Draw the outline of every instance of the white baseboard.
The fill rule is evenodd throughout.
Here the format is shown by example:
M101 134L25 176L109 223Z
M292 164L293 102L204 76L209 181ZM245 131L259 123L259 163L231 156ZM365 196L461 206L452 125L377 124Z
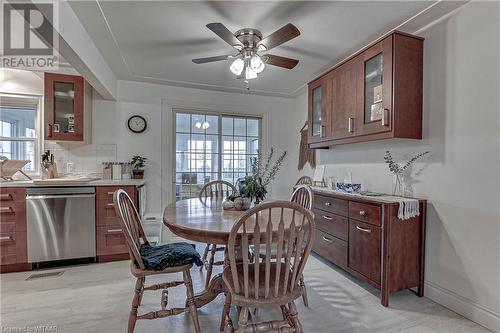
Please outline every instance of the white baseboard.
M473 321L495 332L500 333L500 314L489 309L449 290L431 282L427 281L425 283L425 296L432 300Z

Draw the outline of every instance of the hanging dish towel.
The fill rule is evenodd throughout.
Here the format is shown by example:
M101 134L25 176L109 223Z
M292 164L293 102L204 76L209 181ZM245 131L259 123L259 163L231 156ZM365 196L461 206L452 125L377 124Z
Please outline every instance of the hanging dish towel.
M299 150L299 155L298 170L302 170L308 161L312 169L316 167L316 154L314 149L309 149L308 146L308 139L307 141L308 132L307 128L305 128L300 131L301 138Z

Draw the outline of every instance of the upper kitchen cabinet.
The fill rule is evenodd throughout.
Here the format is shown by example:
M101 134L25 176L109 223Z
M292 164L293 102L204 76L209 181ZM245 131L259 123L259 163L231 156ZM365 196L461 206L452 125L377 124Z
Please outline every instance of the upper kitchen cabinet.
M329 109L329 101L326 99L331 97L328 92L328 77L322 77L317 80L309 84L308 91L308 107L309 111L308 115L309 131L309 143L319 143L329 139L331 139L331 123L329 120L331 113Z
M91 139L92 90L91 86L80 76L51 73L44 73L44 109L45 139L57 141L69 141L90 143Z
M352 143L394 138L422 139L422 95L423 73L423 39L418 37L399 32L394 32L360 51L338 65L321 77L316 79L309 84L309 120L313 114L311 101L315 87L322 79L329 88L322 91L325 104L321 118L328 120L330 131L323 140L310 140L308 145L312 148L324 148L340 144Z

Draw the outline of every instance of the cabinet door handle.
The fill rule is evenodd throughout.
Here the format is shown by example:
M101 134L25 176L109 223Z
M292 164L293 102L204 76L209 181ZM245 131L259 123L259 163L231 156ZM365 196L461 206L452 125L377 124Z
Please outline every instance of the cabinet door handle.
M324 205L329 207L330 205L331 207L331 203L329 202L325 202Z
M390 110L388 108L384 108L382 115L382 121L381 119L382 125L383 126L389 126L389 121L390 113L389 115Z
M325 215L323 215L323 218L327 220L333 220L333 218Z
M4 213L5 211L5 213L8 212L13 212L13 209L10 207L0 207L0 212Z
M363 210L359 211L359 213L360 216L365 216L366 214L367 213Z
M349 133L353 133L354 132L354 128L353 123L354 118L350 117L348 119L348 131Z
M11 240L12 239L11 236L1 236L0 239L0 241Z
M320 136L322 139L325 135L325 125L321 125L320 134Z
M1 195L0 193L0 200L12 200L13 198L11 194L2 193Z
M356 229L365 233L371 234L369 233L371 233L371 229L367 229L357 226L356 225Z
M120 233L124 230L120 229L108 229L107 232L110 233Z
M323 235L322 239L327 242L332 243L333 241L333 240L324 236Z

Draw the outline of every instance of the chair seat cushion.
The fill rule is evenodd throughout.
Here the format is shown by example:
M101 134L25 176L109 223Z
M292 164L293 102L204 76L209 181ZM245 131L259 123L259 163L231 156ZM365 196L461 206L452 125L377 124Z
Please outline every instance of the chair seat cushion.
M178 242L180 243L175 243L153 246L148 243L142 244L139 251L145 266L148 270L160 271L167 268L180 266L188 264L195 264L200 267L202 263L199 253L196 250L194 246L185 242Z

